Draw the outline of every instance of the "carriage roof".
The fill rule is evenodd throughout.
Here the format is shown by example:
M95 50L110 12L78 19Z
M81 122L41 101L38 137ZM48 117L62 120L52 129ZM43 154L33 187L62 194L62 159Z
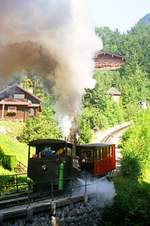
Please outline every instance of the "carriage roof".
M63 140L55 139L38 139L36 140L31 141L27 144L30 146L40 146L38 145L42 146L44 145L47 146L45 145L59 147L57 148L64 146L64 148L67 144L68 147L72 147L72 144L67 142Z
M108 147L113 145L113 144L99 143L95 143L91 144L81 144L80 146L78 143L76 147L79 149L83 149L86 148L86 149L90 148L95 149L95 148Z

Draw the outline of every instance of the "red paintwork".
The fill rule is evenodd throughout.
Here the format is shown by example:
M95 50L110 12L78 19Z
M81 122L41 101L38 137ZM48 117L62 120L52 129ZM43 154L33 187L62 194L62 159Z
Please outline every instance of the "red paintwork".
M115 152L115 145L112 145L111 156L110 156L100 159L94 161L94 176L102 175L107 173L116 168Z

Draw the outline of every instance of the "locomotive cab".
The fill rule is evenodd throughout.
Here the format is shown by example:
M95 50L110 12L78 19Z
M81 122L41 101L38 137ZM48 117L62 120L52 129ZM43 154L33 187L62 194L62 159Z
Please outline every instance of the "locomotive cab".
M29 143L28 162L28 177L32 179L34 183L34 190L39 191L50 191L53 187L53 191L56 187L56 190L63 190L64 188L65 183L67 182L67 177L68 179L71 175L72 170L72 144L66 142L61 140L49 139L41 139L43 140L38 140L32 141Z

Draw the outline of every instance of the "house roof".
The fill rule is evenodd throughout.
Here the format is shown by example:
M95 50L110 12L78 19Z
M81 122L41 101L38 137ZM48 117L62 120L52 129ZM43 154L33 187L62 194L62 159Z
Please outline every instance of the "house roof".
M5 92L9 91L9 89L11 89L15 87L16 87L25 93L32 97L36 100L40 102L42 101L37 97L26 90L18 85L19 84L14 84L10 86L9 86L5 89L1 91L0 90L0 95L4 93Z
M9 105L28 105L29 103L27 101L15 99L7 98L4 99L0 101L0 105L4 105L2 104Z
M39 104L33 104L29 102L22 100L17 99L11 100L13 99L6 99L8 98L4 99L0 101L0 105L12 105L17 106L15 105L19 106L17 105L21 106L19 105L23 106L34 107L38 107L41 105Z
M97 51L95 55L95 59L100 55L108 55L112 57L116 57L121 59L124 60L125 60L123 56L115 54L109 52L101 51Z

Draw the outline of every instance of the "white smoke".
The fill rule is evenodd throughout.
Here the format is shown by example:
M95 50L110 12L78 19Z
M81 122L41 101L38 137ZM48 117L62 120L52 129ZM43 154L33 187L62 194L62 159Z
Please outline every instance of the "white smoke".
M78 184L74 187L73 194L74 195L85 195L85 193L88 195L94 195L95 198L96 196L96 205L100 207L104 207L107 204L111 203L116 194L114 185L112 181L108 181L105 177L101 178L95 178L91 180L90 179L90 178L86 180L86 178L84 179L78 179ZM86 187L85 189L85 185L87 185Z
M81 112L81 100L86 88L94 88L95 82L92 77L94 66L93 58L96 50L101 48L101 42L96 38L94 29L90 23L88 15L85 11L86 7L86 0L59 0L59 2L52 0L29 0L25 1L17 0L0 0L0 78L1 84L9 80L14 74L19 73L25 68L27 68L37 73L43 81L53 99L53 106L56 112L57 119L62 127L65 136L67 135L74 117Z

